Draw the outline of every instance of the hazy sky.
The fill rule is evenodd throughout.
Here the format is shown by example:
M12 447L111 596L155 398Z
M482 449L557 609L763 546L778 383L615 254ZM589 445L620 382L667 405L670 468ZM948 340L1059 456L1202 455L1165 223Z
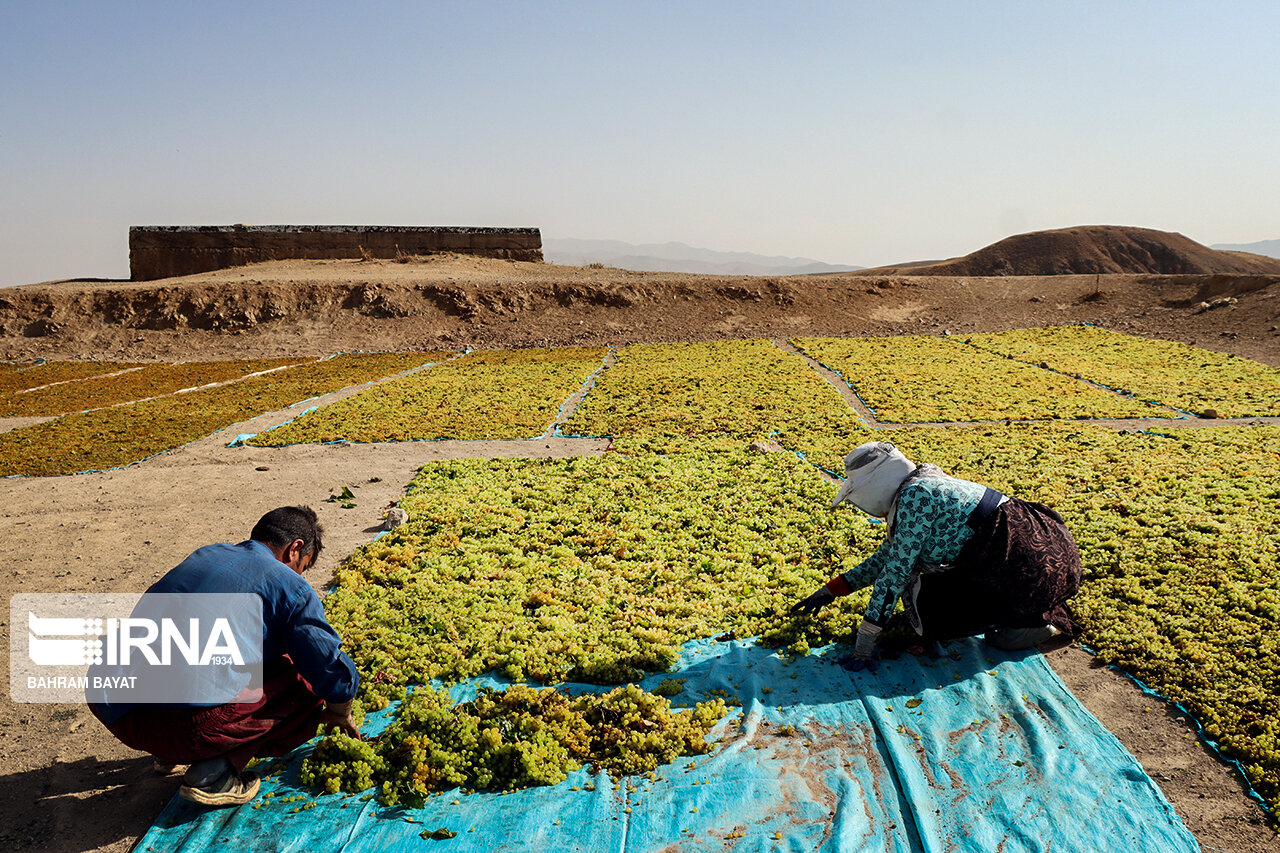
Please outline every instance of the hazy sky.
M1013 233L1082 224L1135 225L1179 232L1206 244L1280 238L1280 4L1273 2L775 2L234 2L0 2L0 286L73 276L127 278L130 224L363 224L537 226L545 236L686 244L867 266L964 254Z

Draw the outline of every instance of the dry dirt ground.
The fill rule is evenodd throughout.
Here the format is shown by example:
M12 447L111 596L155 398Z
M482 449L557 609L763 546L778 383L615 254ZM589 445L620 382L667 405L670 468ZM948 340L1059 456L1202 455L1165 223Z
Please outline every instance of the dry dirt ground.
M335 261L268 264L153 283L69 282L0 290L0 358L168 359L365 351L724 338L962 332L1088 321L1129 333L1178 340L1280 366L1280 279L1222 276L1064 276L1029 278L916 278L849 275L774 279L663 275L452 257L381 263ZM0 479L4 535L0 540L0 593L141 590L202 543L240 540L264 510L290 503L314 506L326 527L328 548L310 579L323 588L338 560L375 535L382 507L399 496L420 465L431 460L464 456L555 456L604 452L605 442L549 438L516 442L447 442L278 448L226 448L229 434L258 431L296 414L296 406L125 469L64 477ZM127 851L177 789L177 779L154 776L149 759L118 744L81 706L15 705L6 693L0 704L0 849ZM1112 670L1095 667L1086 652L1068 646L1046 652L1065 683L1143 764L1205 849L1250 853L1280 850L1280 841L1236 777L1202 745L1187 722ZM346 485L358 496L354 510L324 500ZM1227 296L1238 300L1206 311L1196 304ZM0 637L8 638L9 615L0 613Z

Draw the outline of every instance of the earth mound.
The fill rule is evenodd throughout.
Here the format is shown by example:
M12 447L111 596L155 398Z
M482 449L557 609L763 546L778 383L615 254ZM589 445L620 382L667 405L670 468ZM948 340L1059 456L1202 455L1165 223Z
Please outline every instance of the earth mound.
M1208 274L1280 274L1280 259L1243 252L1213 250L1178 233L1135 227L1111 226L1078 226L1069 228L1032 232L1009 237L962 257L944 261L907 264L864 271L908 275L1003 276L1033 276L1079 274L1161 274L1165 275Z
M1145 274L988 276L852 273L786 277L724 276L645 272L456 256L430 256L397 260L306 260L276 261L151 282L62 281L0 289L0 360L58 358L139 361L322 355L343 352L456 350L801 336L848 336L958 333L1086 322L1136 334L1194 343L1272 364L1280 363L1280 274Z

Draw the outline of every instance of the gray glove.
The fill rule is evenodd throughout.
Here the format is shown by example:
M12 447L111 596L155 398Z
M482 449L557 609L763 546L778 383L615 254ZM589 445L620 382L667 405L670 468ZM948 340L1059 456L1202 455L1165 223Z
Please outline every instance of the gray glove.
M881 631L879 627L869 623L864 619L860 624L856 637L854 650L851 656L861 659L869 659L875 656L878 642L878 636Z
M874 673L878 666L879 660L877 652L878 636L881 631L879 627L869 623L864 619L860 625L857 633L853 652L839 659L838 663L846 669L856 672L864 670Z

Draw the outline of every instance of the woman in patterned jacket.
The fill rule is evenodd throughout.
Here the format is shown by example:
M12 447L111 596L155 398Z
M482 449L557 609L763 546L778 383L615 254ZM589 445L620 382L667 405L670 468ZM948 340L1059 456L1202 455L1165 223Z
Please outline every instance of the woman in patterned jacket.
M869 442L854 449L845 459L846 479L831 507L847 501L888 523L888 534L876 552L849 571L834 578L791 608L793 614L812 613L839 597L869 585L874 586L848 665L855 670L875 666L878 637L901 599L908 619L918 634L937 640L984 634L987 642L1005 650L1030 648L1061 633L1073 638L1080 632L1066 605L1081 583L1081 564L1078 550L1060 515L1045 505L1006 496L979 484L950 477L935 465L915 465L890 442Z

